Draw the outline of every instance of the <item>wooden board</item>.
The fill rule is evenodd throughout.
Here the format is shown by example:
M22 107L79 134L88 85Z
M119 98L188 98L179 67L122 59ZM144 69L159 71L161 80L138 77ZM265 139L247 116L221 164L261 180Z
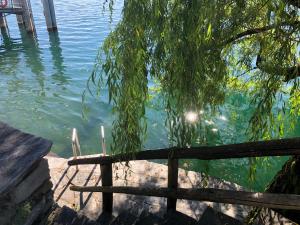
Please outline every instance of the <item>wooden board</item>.
M225 145L219 146L204 146L188 148L171 148L165 149L149 150L138 152L134 154L123 155L121 154L112 156L108 156L89 158L85 158L72 160L68 162L69 165L90 164L106 164L124 161L137 160L142 160L165 159L171 158L176 159L198 159L205 160L237 158L252 157L277 156L283 156L300 155L300 138L292 138L290 139L283 139L267 141L250 142L238 144Z
M300 210L300 195L288 194L277 194L252 192L240 191L226 190L210 188L189 189L181 188L174 190L166 188L142 187L133 187L117 186L113 187L75 186L71 186L70 189L74 191L85 192L94 192L117 193L123 193L128 194L148 196L163 197L172 198L201 201L206 201L231 204L244 205L259 207L282 209L291 209Z
M22 15L23 13L23 9L21 8L0 8L0 13L4 13L13 14Z
M0 122L0 196L5 194L12 189L14 185L18 184L22 179L32 168L43 157L49 152L53 142L30 134L24 133L19 130L13 128L4 123Z

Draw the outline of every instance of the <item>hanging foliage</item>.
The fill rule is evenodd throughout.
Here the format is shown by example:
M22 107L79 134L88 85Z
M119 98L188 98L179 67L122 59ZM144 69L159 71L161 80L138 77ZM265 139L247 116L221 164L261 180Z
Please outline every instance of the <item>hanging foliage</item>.
M192 144L201 126L201 113L204 109L206 114L213 113L215 109L223 103L227 92L232 88L232 81L237 78L240 83L252 83L242 89L253 96L252 104L256 107L250 122L249 131L254 139L270 138L275 135L272 125L278 116L282 115L287 104L291 104L294 109L293 113L297 112L299 89L297 78L300 74L299 63L299 31L300 27L299 10L299 1L295 0L180 0L124 0L122 18L116 27L106 39L101 49L96 69L91 80L101 89L103 83L98 81L106 81L109 89L109 97L117 118L113 125L113 150L122 153L134 152L140 150L146 133L147 126L145 114L146 103L149 98L148 82L155 80L160 87L163 105L167 114L166 124L169 129L172 143L178 146L186 146ZM192 122L186 117L192 113L198 122ZM280 102L280 105L274 106L275 102ZM110 1L111 9L114 1Z

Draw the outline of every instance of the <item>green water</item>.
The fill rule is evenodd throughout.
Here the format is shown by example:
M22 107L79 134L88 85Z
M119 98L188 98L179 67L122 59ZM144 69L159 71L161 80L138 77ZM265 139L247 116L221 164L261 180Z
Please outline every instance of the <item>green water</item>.
M62 157L71 157L71 146L70 142L71 130L75 126L78 130L83 154L100 153L99 132L99 126L104 124L106 131L106 140L108 147L111 142L111 128L114 118L111 112L111 107L108 102L108 92L104 89L97 99L91 97L87 98L86 104L89 109L86 120L82 118L82 107L81 98L88 78L92 71L98 48L120 18L122 1L116 1L115 9L113 13L113 21L109 24L109 12L102 12L102 1L96 0L85 1L77 0L72 1L62 0L55 2L58 28L58 32L52 33L47 33L42 7L40 1L31 1L37 33L36 39L18 27L15 16L11 15L7 17L9 28L9 34L2 32L0 40L0 120L25 131L50 139L54 142L52 150ZM206 122L209 128L208 143L212 145L226 143L235 143L244 141L248 139L244 134L251 111L248 100L239 94L231 94L227 99L223 108L215 118L207 118ZM221 160L212 162L191 161L191 166L194 170L205 171L214 176L224 178L261 191L276 172L280 169L286 158L273 158L268 161L269 165L267 170L262 167L258 167L257 181L253 183L248 182L248 160ZM167 132L164 126L165 113L150 107L147 111L147 117L149 122L147 139L145 143L145 148L161 148L168 147ZM297 136L299 132L295 132L287 136Z

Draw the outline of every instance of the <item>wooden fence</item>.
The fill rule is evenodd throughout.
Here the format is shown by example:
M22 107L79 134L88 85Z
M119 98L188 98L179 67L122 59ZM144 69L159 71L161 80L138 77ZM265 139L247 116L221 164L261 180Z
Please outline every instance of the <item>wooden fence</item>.
M290 194L279 194L225 190L209 188L201 188L197 189L193 188L178 188L178 159L193 159L210 160L236 158L272 156L283 156L300 155L300 138L294 138L292 139L285 139L268 141L250 142L238 144L208 147L176 148L152 150L143 151L133 154L122 154L111 156L107 156L88 158L75 159L68 162L69 165L100 164L102 179L102 186L83 186L71 186L71 190L82 192L102 192L103 198L103 211L111 213L113 206L113 193L119 193L148 196L164 197L167 198L167 210L176 210L176 203L177 199L182 199L244 205L271 208L300 210L300 195ZM117 186L113 186L112 163L137 160L152 160L155 159L168 159L168 188L149 188Z

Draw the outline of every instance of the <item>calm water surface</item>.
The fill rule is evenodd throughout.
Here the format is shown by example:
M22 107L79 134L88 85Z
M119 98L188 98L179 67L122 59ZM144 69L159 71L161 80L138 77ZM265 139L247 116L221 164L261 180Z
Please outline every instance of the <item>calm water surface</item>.
M25 131L50 139L54 142L52 150L61 156L66 157L71 156L71 147L70 143L71 129L77 126L83 154L100 153L99 126L104 125L106 129L106 139L108 146L111 142L110 130L114 118L111 112L111 107L108 103L108 93L105 89L99 98L88 97L86 104L89 109L86 120L82 116L82 94L86 86L87 79L91 73L99 47L119 19L121 14L122 1L116 1L112 23L109 22L109 12L102 11L102 1L98 0L83 1L79 0L70 1L66 0L55 1L55 6L58 28L58 32L52 33L47 32L42 6L40 0L31 0L37 33L36 39L27 34L23 29L19 29L14 15L8 16L9 34L3 33L0 37L0 120ZM228 97L223 110L214 118L208 118L206 122L209 130L209 144L233 143L244 141L248 138L243 135L251 110L247 101L244 97L237 93ZM286 158L273 158L268 161L268 171L259 166L257 181L253 183L248 182L248 166L247 160L220 160L216 162L206 162L196 161L190 162L193 169L200 171L205 171L214 176L225 178L243 185L250 186L261 191L267 183L281 166ZM148 135L145 144L145 148L157 148L168 147L167 133L164 127L164 112L149 108L147 114L149 122ZM295 132L289 136L296 136L300 132Z

